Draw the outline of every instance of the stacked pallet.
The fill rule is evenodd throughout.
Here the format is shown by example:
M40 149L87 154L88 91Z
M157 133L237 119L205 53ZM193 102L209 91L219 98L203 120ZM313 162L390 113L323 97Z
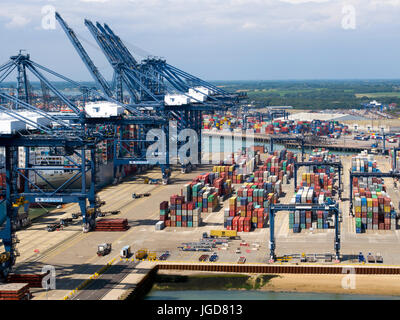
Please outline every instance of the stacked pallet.
M128 224L128 220L126 219L102 219L98 221L97 220L95 231L115 232L119 232L128 230L129 229Z
M8 274L6 282L9 283L18 283L27 284L31 288L42 288L42 281L45 276L46 276L46 272L41 274Z
M29 289L29 284L25 283L10 283L6 284L0 285L0 300L29 300L31 296Z

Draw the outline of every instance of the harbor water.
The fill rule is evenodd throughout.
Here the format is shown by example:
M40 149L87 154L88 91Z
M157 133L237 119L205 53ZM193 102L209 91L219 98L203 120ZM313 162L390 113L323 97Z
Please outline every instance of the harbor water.
M210 144L210 140L208 136L202 140L202 151L211 153L216 152L237 152L237 146L229 145L224 145L223 140L219 141L218 139L211 139L211 147ZM331 150L330 152L337 155L341 156L352 155L355 153L353 152L335 151ZM276 143L274 145L274 151L277 151L285 149L285 145ZM295 148L289 148L286 150L296 153L301 153L301 149ZM269 149L269 144L265 144L260 142L254 142L254 146L265 146ZM307 153L311 153L312 150L306 148L305 151ZM329 150L329 147L326 148Z

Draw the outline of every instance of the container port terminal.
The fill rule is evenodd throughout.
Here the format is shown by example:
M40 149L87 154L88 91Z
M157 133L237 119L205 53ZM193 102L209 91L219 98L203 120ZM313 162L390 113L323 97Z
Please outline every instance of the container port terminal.
M19 52L0 67L0 83L15 82L18 88L0 88L0 146L2 155L0 219L1 263L0 299L67 300L116 300L139 294L157 270L197 270L210 272L340 274L343 267L354 266L358 274L400 274L399 180L400 176L399 134L387 128L375 130L359 128L334 120L291 120L292 107L270 107L260 111L249 108L246 94L228 92L170 64L164 59L151 57L138 61L109 25L84 20L84 24L114 71L113 84L105 80L73 30L57 12L56 19L96 84L96 88L89 88L36 62L28 53ZM44 266L54 266L56 273L56 288L45 290L42 284ZM60 90L50 78L56 77L74 87L81 94L72 96ZM53 208L31 221L30 212L35 207ZM195 152L195 157L188 157L187 142ZM40 89L33 90L32 82L40 83Z

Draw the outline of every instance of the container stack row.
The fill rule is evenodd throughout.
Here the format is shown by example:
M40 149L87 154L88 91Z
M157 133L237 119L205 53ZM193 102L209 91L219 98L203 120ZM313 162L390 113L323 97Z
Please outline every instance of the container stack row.
M319 148L313 150L309 160L311 162L336 162L340 160L338 156L334 154L330 153L331 152L327 149L323 148Z
M368 230L397 230L397 214L395 208L389 195L387 192L383 179L375 177L361 177L359 178L353 178L353 211L355 218L355 230L357 234L365 233ZM365 151L352 159L352 172L379 172L376 161L374 159L373 155L369 155Z
M249 116L246 121L248 128L253 129L255 133L268 134L291 134L312 133L318 136L325 136L340 137L341 135L350 134L349 127L346 125L337 121L325 121L317 120L309 121L287 120L280 120L276 119L271 122L269 121L261 121L262 119L256 116ZM243 127L242 119L229 114L222 115L203 115L203 129L208 130L229 130L242 129Z
M237 174L244 175L248 175L253 173L256 167L260 162L260 155L258 154L256 154L253 158L249 159L243 158L245 159L239 159L238 163L237 161L237 166L236 170Z
M251 230L264 228L268 220L267 210L262 206L252 202L248 203L247 198L239 197L230 198L229 207L224 210L224 228L228 230L235 230L239 232L250 232ZM245 221L245 225L243 229L240 226L242 222L238 223L236 221ZM270 202L274 200L270 198ZM270 197L274 197L271 194Z
M377 167L377 163L374 159L374 155L369 155L365 152L360 153L362 154L356 156L352 158L352 172L361 172L359 173L368 172L379 172L379 171Z
M297 211L289 213L289 229L295 233L299 233L303 230L310 229L330 229L333 225L333 221L329 212L330 211L317 211L297 210ZM326 193L320 190L318 191L312 187L301 187L292 199L290 204L318 204L322 205L328 202L329 204L329 197L326 197Z
M395 169L395 167L398 171L400 168L400 152L398 151L394 152L394 150L391 150L390 153L391 165L392 169Z
M243 231L245 232L249 232L254 229L264 228L266 223L268 220L267 209L272 203L276 203L278 198L278 193L273 191L269 192L265 189L261 188L263 184L247 184L238 190L237 196L234 196L229 199L229 208L225 208L224 213L224 227L228 230L237 230L233 228L235 227L234 219L238 220L238 217L250 219L250 227L249 231Z
M311 187L315 190L316 194L323 193L327 197L332 197L333 183L334 183L333 174L319 173L303 173L302 176L302 180L300 184L300 188L305 187Z
M196 206L194 202L185 203L184 196L173 195L170 200L171 204L169 205L168 201L165 201L160 204L160 221L164 222L166 227L176 227L193 228L201 226L202 223L201 218L201 208Z
M254 182L274 182L278 180L284 180L286 175L286 180L293 177L293 165L295 161L295 157L294 153L286 150L282 150L280 151L275 151L273 155L268 156L267 160L263 164L263 165L258 167L254 174Z
M329 211L315 211L297 210L297 211L289 213L289 229L293 230L293 233L299 233L303 230L308 229L329 229L332 225L332 221L329 216Z
M187 227L185 228L197 227L201 225L201 213L209 213L217 211L219 208L220 197L226 197L232 194L232 182L231 177L235 178L234 166L214 166L214 171L197 176L191 183L184 186L181 190L181 195L174 195L170 198L170 202L165 201L160 204L160 221L164 222L164 227ZM162 225L155 227L161 229Z
M213 168L213 172L216 173L220 174L221 177L226 179L230 179L235 184L239 184L244 182L244 175L242 174L238 174L235 169L235 166L231 165L233 166L214 166Z
M367 230L396 230L397 226L397 215L390 198L385 192L368 191L366 192L355 193L354 202L356 233L363 233Z

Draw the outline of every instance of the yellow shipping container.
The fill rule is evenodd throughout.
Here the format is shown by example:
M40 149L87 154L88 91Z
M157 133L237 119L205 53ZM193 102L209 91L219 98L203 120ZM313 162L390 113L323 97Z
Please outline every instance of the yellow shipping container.
M210 236L213 237L236 237L237 235L237 231L233 230L211 230L210 232Z
M361 207L357 206L355 208L355 212L357 213L361 213Z
M386 213L390 213L391 211L391 207L389 206L384 206L384 212Z
M372 198L368 198L367 201L367 207L373 207L373 203Z

